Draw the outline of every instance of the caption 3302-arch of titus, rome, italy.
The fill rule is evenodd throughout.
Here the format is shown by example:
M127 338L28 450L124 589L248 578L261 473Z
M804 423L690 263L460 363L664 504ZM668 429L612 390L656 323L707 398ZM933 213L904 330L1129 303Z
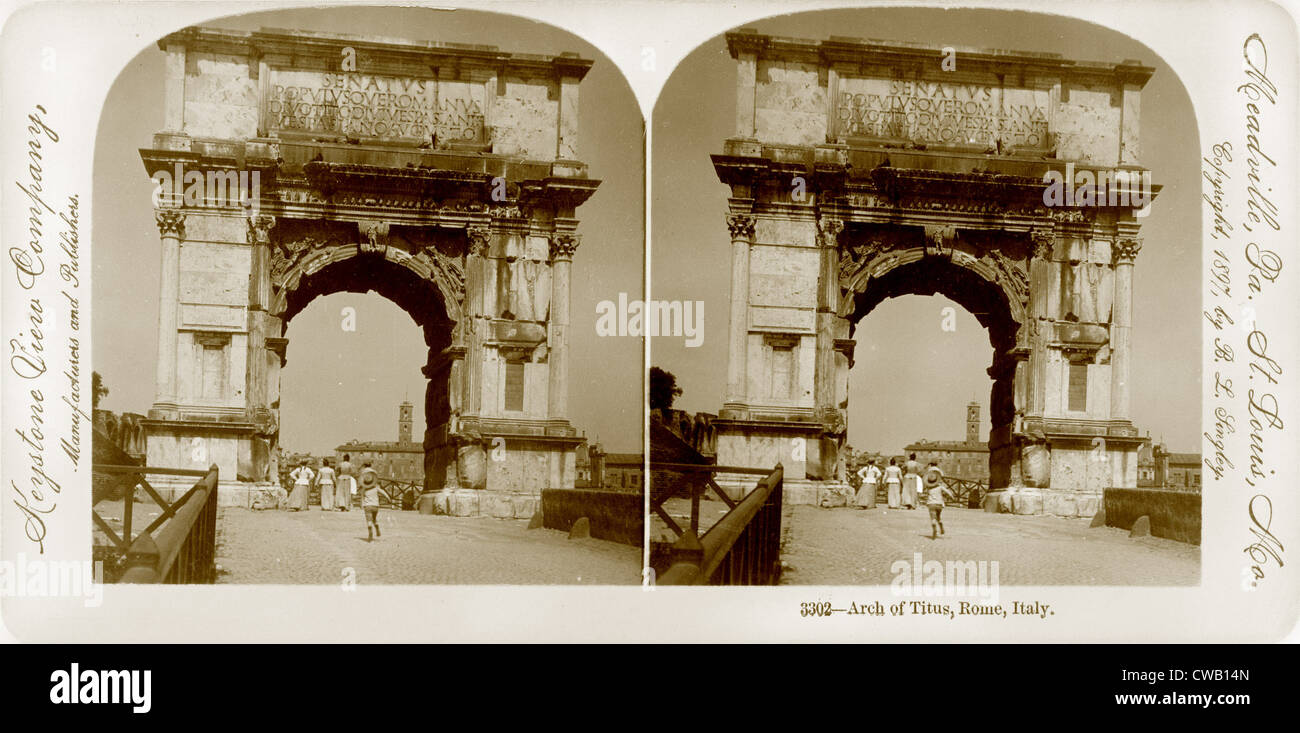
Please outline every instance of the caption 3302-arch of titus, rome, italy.
M180 195L188 180L155 201L162 256L156 399L146 424L148 466L221 469L223 503L243 503L277 483L280 372L286 357L285 325L315 297L336 292L377 292L406 310L423 330L427 347L422 510L461 514L531 516L542 488L573 488L577 434L566 417L570 270L579 241L575 211L598 187L576 155L579 85L592 62L571 54L552 56L509 54L487 46L397 42L267 30L247 33L189 27L158 42L165 55L165 127L141 153L150 176L192 175L255 182L251 198Z
M1104 487L1136 487L1139 435L1130 419L1131 291L1142 206L1138 190L1114 182L1150 180L1138 161L1139 95L1154 70L1132 61L1103 64L1071 61L1051 54L929 48L843 39L804 41L740 31L726 37L738 71L735 133L712 163L731 193L727 218L732 244L729 362L726 399L716 424L719 466L786 466L786 492L793 502L816 502L820 492L845 480L838 455L845 443L855 324L884 299L909 294L942 294L968 309L990 333L992 360L989 511L1085 516L1096 513ZM1052 170L1061 178L1109 181L1057 202L1045 195ZM857 404L870 403L871 394L854 394Z

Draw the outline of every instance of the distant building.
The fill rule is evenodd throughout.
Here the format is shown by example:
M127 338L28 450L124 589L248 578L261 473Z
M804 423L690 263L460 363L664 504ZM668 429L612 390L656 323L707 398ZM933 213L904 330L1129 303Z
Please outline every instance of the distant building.
M639 453L609 453L601 455L603 466L601 487L608 489L619 489L631 491L641 491L643 482L643 455Z
M1149 438L1139 445L1138 452L1137 488L1153 488L1156 484L1156 466L1153 451L1154 446Z
M575 488L641 491L643 484L643 455L638 453L607 453L597 444L584 444L578 447L575 458L576 471Z
M934 460L946 476L984 481L989 481L989 452L987 442L979 440L980 424L980 405L976 402L969 402L966 407L965 425L966 439L962 441L938 441L922 440L906 446L904 450L905 455L916 454L918 462L923 466ZM887 457L883 463L888 464Z
M1186 491L1201 491L1202 465L1202 456L1198 453L1167 453L1162 451L1160 455L1164 459L1165 467L1164 487Z
M399 407L398 441L351 441L335 448L335 459L340 462L345 454L350 456L351 463L358 469L368 461L381 478L422 483L424 479L424 449L422 444L413 440L413 405L408 401L403 401Z

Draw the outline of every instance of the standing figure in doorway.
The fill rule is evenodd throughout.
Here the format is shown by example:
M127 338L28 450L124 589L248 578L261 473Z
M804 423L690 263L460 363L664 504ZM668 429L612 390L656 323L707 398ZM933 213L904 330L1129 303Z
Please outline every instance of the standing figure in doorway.
M320 504L322 511L329 511L334 508L336 473L332 467L330 459L325 458L317 476L317 482L320 499Z
M902 471L897 465L896 458L891 458L889 465L884 472L884 478L887 489L888 508L895 509L900 508L900 495L902 480Z

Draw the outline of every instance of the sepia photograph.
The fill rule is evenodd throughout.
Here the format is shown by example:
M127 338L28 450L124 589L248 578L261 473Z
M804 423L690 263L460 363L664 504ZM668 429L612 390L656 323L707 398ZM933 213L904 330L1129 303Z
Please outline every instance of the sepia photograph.
M540 23L470 11L342 8L244 15L168 34L134 59L110 89L97 139L95 177L94 544L108 582L327 584L619 584L640 582L642 533L640 339L599 339L593 325L598 301L641 291L641 120L623 76L586 42Z
M681 62L659 98L654 115L653 295L672 304L678 296L711 316L698 341L658 338L652 343L652 561L659 576L718 584L909 585L935 571L982 594L986 585L1196 585L1200 579L1202 461L1198 423L1198 156L1191 103L1177 76L1149 49L1117 32L1077 20L1007 10L876 9L805 13L769 18L710 40Z
M1081 710L1136 705L1214 706L1273 702L1243 645L1298 642L1296 405L1295 211L1300 200L1300 26L1290 0L1092 2L888 0L491 0L404 4L283 1L13 0L0 27L0 307L5 356L0 383L0 644L63 646L9 663L16 698L152 716L211 707L212 686L247 678L247 644L303 644L302 654L252 654L282 700L326 675L379 668L385 695L430 689L424 673L359 656L382 644L551 643L1098 644L1065 678L1022 674L1061 655L992 655L981 680L1014 680L1012 695L1056 704L1063 684ZM918 653L866 681L933 677L933 654ZM625 699L639 679L600 674L588 698ZM575 671L643 666L624 653L609 663L575 654ZM1145 650L1152 643L1222 644L1216 654ZM562 665L542 681L573 686ZM480 668L449 656L442 668Z

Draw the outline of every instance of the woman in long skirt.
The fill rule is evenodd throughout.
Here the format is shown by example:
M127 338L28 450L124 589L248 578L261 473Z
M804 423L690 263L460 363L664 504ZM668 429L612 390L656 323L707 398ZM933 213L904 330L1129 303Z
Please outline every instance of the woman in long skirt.
M329 458L325 458L317 477L321 511L331 511L334 507L336 475Z
M859 470L858 474L862 482L855 498L855 504L860 508L874 508L876 504L876 494L880 478L882 474L880 468L876 466L874 460L870 460L867 465Z
M289 498L289 510L294 511L306 510L311 484L314 478L314 473L309 467L304 459L290 475L294 482Z
M352 495L355 491L353 487L355 479L353 466L350 462L350 455L345 453L338 469L338 478L336 486L335 506L340 511L349 511Z
M900 508L900 495L902 480L902 473L900 469L897 465L896 459L891 458L889 466L885 470L884 476L887 489L887 493L888 507L892 509Z
M919 464L916 460L916 453L911 453L904 467L904 476L902 496L902 504L909 509L915 509L918 504L919 485L921 480Z

